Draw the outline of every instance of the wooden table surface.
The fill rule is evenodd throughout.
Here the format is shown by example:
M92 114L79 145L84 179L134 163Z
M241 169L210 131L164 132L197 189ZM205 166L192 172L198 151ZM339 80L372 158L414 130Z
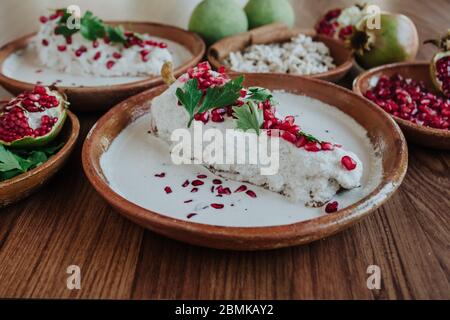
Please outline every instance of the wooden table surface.
M0 210L0 297L58 298L62 297L105 298L198 299L310 299L450 299L450 152L431 150L409 144L409 169L403 184L395 195L382 207L360 223L332 237L304 246L261 252L240 252L222 251L196 247L174 241L145 230L121 217L91 187L83 173L80 157L82 143L87 132L100 115L86 114L80 116L82 132L77 149L63 170L37 193L22 202ZM399 1L378 1L391 10L396 10L410 15L417 24L422 39L432 37L449 26L450 1ZM299 27L311 26L312 18L331 5L330 1L295 1ZM66 286L66 267L77 264L81 269L81 290L68 290ZM381 269L382 286L380 290L369 290L366 285L368 265L378 265ZM422 47L419 58L429 58L434 50ZM349 76L343 83L348 86L352 81Z

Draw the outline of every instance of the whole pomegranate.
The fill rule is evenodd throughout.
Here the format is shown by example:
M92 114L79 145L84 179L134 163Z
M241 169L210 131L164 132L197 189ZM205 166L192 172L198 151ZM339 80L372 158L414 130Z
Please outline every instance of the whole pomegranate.
M364 16L366 7L367 6L363 5L356 4L354 5L343 9L339 8L333 9L329 11L322 17L319 20L316 24L315 29L317 33L323 35L334 38L344 40L353 33L354 27Z
M58 134L65 122L68 103L64 94L46 87L40 86L36 86L32 92L25 92L12 99L4 106L0 112L0 143L7 146L21 148L42 146L47 144L53 140Z
M383 12L373 15L366 15L358 22L352 35L346 41L347 45L351 47L354 51L356 60L360 66L367 69L385 64L414 60L417 54L419 46L419 39L416 27L410 18L405 15ZM380 24L380 28L371 28L372 22L379 18Z
M429 40L424 43L431 43L437 46L441 50L434 55L430 64L430 69L431 77L436 88L446 96L450 98L450 28L446 34L438 40Z

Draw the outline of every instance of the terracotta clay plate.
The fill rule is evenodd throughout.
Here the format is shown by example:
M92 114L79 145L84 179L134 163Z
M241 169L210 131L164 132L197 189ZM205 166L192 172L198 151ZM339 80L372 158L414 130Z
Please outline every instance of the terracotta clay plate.
M0 208L18 201L28 196L36 191L48 181L64 164L69 157L75 146L79 134L80 126L78 119L74 114L68 111L68 116L61 131L56 139L55 143L64 142L64 146L56 154L52 156L43 164L27 172L10 179L0 182Z
M106 79L104 84L85 86L76 84L68 86L56 85L66 93L71 104L72 111L95 111L108 109L126 98L150 88L154 87L163 83L161 76L153 76L146 79L139 79L135 81L116 84L108 83ZM194 33L175 27L161 24L144 22L108 22L114 25L121 25L128 30L137 32L144 33L171 41L174 45L181 46L189 53L190 57L185 60L173 70L176 76L185 72L188 68L196 65L203 58L205 51L205 45L202 39ZM0 48L0 83L3 87L14 95L24 91L28 91L32 89L37 81L41 81L46 69L36 66L36 78L34 82L15 79L13 75L5 75L4 70L5 61L11 54L15 53L24 48L32 39L35 34L30 34L7 44ZM171 50L170 42L169 44L169 50Z
M351 69L354 61L351 51L346 48L342 41L320 35L316 35L314 31L310 30L295 29L290 29L282 24L273 24L251 30L251 31L225 38L212 45L208 50L207 57L212 66L217 69L223 65L222 60L228 56L230 52L240 51L253 44L265 44L283 42L289 41L293 37L301 33L311 36L314 41L318 41L323 43L330 49L330 53L333 58L336 68L326 72L310 75L306 75L306 77L314 78L332 82L336 82L343 78ZM228 70L233 72L236 70Z
M313 130L319 128L322 136L339 138L345 142L364 140L376 157L372 162L362 154L367 149L355 147L364 164L366 171L362 189L368 192L347 202L353 190L342 194L342 209L332 214L325 214L323 208L307 208L302 204L293 203L277 193L249 185L259 197L252 199L244 193L232 195L236 202L222 210L206 209L211 211L192 217L184 215L184 200L194 196L194 202L186 205L199 208L201 201L213 196L208 191L215 175L204 168L193 165L177 166L168 162L155 166L161 157L167 157L160 140L147 133L150 126L148 117L152 99L164 91L166 86L151 89L128 99L116 106L103 116L92 129L84 143L82 157L85 173L94 187L118 212L141 226L171 238L197 245L222 249L245 250L271 249L302 244L326 237L348 227L381 206L395 191L401 183L407 169L407 148L403 135L394 121L381 110L363 98L343 88L323 81L286 75L266 74L246 74L244 86L261 86L273 90L275 99L278 95L293 98L301 97L310 101L318 101L322 105L307 104L303 105L291 104L289 112L297 110L299 123L303 129ZM197 174L205 174L205 188L193 194L180 186L187 174L191 180ZM226 182L232 190L241 183L230 180ZM336 124L335 128L326 132L324 123ZM168 194L164 192L164 185L171 185L173 191ZM167 172L163 178L156 178L154 173ZM283 106L284 100L276 109L282 113ZM132 127L135 134L124 136ZM230 198L214 198L227 202ZM359 136L359 132L364 132L364 136ZM133 156L140 153L140 158Z
M363 73L356 78L353 84L353 91L362 96L371 86L371 80L378 78L383 75L385 75L389 77L396 74L399 74L406 78L411 78L417 81L423 81L428 89L435 91L430 75L429 66L429 62L408 62L404 63L397 63L374 68ZM427 147L449 150L450 148L450 130L443 130L422 126L392 115L391 115L401 128L407 139L411 142Z

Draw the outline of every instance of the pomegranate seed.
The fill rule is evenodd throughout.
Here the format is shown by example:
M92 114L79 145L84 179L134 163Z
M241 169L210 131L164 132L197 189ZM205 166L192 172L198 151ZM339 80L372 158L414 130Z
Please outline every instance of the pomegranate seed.
M350 157L348 156L343 156L341 160L341 164L349 171L351 171L355 169L357 165L355 161Z
M247 186L243 185L241 185L241 186L237 188L234 192L236 193L243 192L247 190Z
M201 179L206 179L207 177L207 175L201 174L196 176L198 177L196 178Z
M225 66L220 66L218 69L218 73L224 74L226 70Z
M156 174L153 176L161 178L165 177L166 174L163 172L162 173Z
M58 45L57 47L58 51L62 52L67 50L65 49L67 48L66 45Z
M197 215L196 213L191 213L187 215L187 219L190 219Z
M66 38L65 36L66 43L70 45L71 43L72 45L72 37L71 36L67 36Z
M321 149L325 151L329 151L334 149L334 148L333 144L332 144L328 142L322 142L321 145Z
M247 190L246 193L247 195L253 198L256 198L257 196L255 192L251 190Z
M332 201L334 202L330 202L326 205L325 210L326 213L332 213L337 211L338 209L338 202L336 201Z
M195 193L198 192L198 188L195 187L191 189L191 193Z
M165 43L160 43L159 46L159 48L163 48L161 49L167 48L167 44Z
M217 209L223 209L224 207L224 205L222 204L216 203L212 203L211 206L212 208Z
M187 187L189 184L190 183L189 180L186 180L182 185L183 188Z
M96 40L94 40L92 44L93 46L93 48L98 48L99 44L100 43Z
M110 69L114 66L115 62L110 60L108 61L107 61L106 65L107 69Z
M119 59L123 56L120 54L121 53L115 52L112 54L113 58L118 59Z
M213 182L213 184L219 185L217 184L222 184L222 181L219 179L215 179L211 182Z
M204 182L200 180L195 180L190 183L194 186L199 186L204 184Z
M319 143L315 142L307 142L304 147L306 151L313 152L317 152L321 150L321 145Z
M164 189L166 193L167 194L168 194L172 193L172 189L168 186L167 185Z
M43 39L42 41L42 45L44 46L48 46L49 44L48 40L47 39Z
M97 52L96 52L93 58L94 60L98 60L101 56L101 52L99 51Z
M202 112L204 113L199 113L194 115L194 119L197 121L200 121L204 123L205 125L208 121L209 117L209 113L207 112Z
M41 23L46 23L48 20L48 18L44 16L41 16L40 15L39 20Z

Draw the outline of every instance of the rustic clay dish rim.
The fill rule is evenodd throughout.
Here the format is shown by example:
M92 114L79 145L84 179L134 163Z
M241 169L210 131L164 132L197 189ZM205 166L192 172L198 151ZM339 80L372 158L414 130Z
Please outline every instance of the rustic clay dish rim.
M124 114L124 108L133 104L139 107L128 112L134 120L149 111L150 105L139 105L133 101L151 94L160 94L168 87L164 85L152 88L127 99L113 107L97 121L88 134L83 144L82 157L83 168L88 179L98 193L120 213L132 221L140 225L151 225L153 231L181 241L212 248L240 250L260 250L273 249L308 243L334 234L346 228L355 223L384 204L395 192L401 184L407 172L408 152L406 141L400 129L393 119L377 107L371 104L367 104L366 100L347 89L326 81L308 78L303 78L329 89L336 90L347 95L353 95L375 112L393 129L389 134L394 136L400 142L397 148L394 169L389 173L384 172L382 180L371 193L353 204L332 214L324 215L311 219L291 224L259 227L238 227L220 226L182 220L151 211L133 203L112 190L107 180L103 175L100 165L96 165L94 158L94 149L101 139L103 126L116 114ZM201 240L192 240L182 235L183 241L175 236L178 232L198 235ZM204 238L224 241L219 245L209 244ZM263 74L256 74L252 73L251 76L273 76L273 73ZM282 76L291 78L294 83L297 76L288 75ZM102 146L101 155L108 149Z
M0 188L7 188L19 182L26 180L32 176L44 171L48 171L45 176L52 174L49 170L65 155L72 150L73 147L77 140L79 134L80 128L80 123L77 117L71 111L67 110L67 117L66 122L70 121L71 126L71 130L70 134L65 142L63 147L55 154L50 157L46 162L33 169L19 175L10 179L0 182ZM67 122L63 125L66 126Z
M308 29L294 29L299 33L310 36L315 40L322 42L326 45L325 41L326 42L334 42L336 46L338 46L348 51L348 58L342 63L335 68L325 72L308 75L292 74L283 73L277 72L271 72L270 74L297 76L324 80L328 78L341 78L345 76L350 70L354 64L355 60L352 53L349 49L345 48L345 44L343 42L333 38L328 37L318 34L314 30ZM210 47L207 52L207 59L213 67L217 69L223 65L213 54ZM227 72L232 73L244 73L230 68L226 67ZM235 36L231 36L227 38L220 40L215 44L217 44L229 38L238 37L239 35ZM263 74L265 73L252 72L258 74ZM332 56L333 60L336 58Z
M364 81L368 81L376 74L381 73L389 69L394 70L400 67L423 66L428 68L430 62L424 61L416 61L414 62L406 62L394 63L385 65L370 69L364 72L354 79L353 84L353 91L357 94L361 96L371 103L376 106L391 117L398 123L402 126L407 127L416 132L425 135L435 137L439 137L450 138L450 130L446 130L423 126L409 121L393 115L383 110L373 102L365 98L361 89L361 85Z
M196 53L190 52L194 56L173 70L176 76L184 73L187 69L196 65L204 57L206 50L206 45L202 39L196 34L178 27L159 23L134 21L107 21L107 23L125 25L140 25L177 30L193 37L201 48L199 52ZM25 47L38 32L34 32L16 39L0 47L0 83L6 82L15 87L17 86L31 88L35 86L36 84L14 79L7 76L3 73L3 65L6 58L14 52ZM130 89L140 86L158 85L163 83L162 77L158 75L159 76L151 76L146 79L139 80L137 81L110 85L84 86L59 86L57 87L63 90L69 90L75 93L86 93L84 94L96 93L101 90L113 91L119 89L123 90Z

